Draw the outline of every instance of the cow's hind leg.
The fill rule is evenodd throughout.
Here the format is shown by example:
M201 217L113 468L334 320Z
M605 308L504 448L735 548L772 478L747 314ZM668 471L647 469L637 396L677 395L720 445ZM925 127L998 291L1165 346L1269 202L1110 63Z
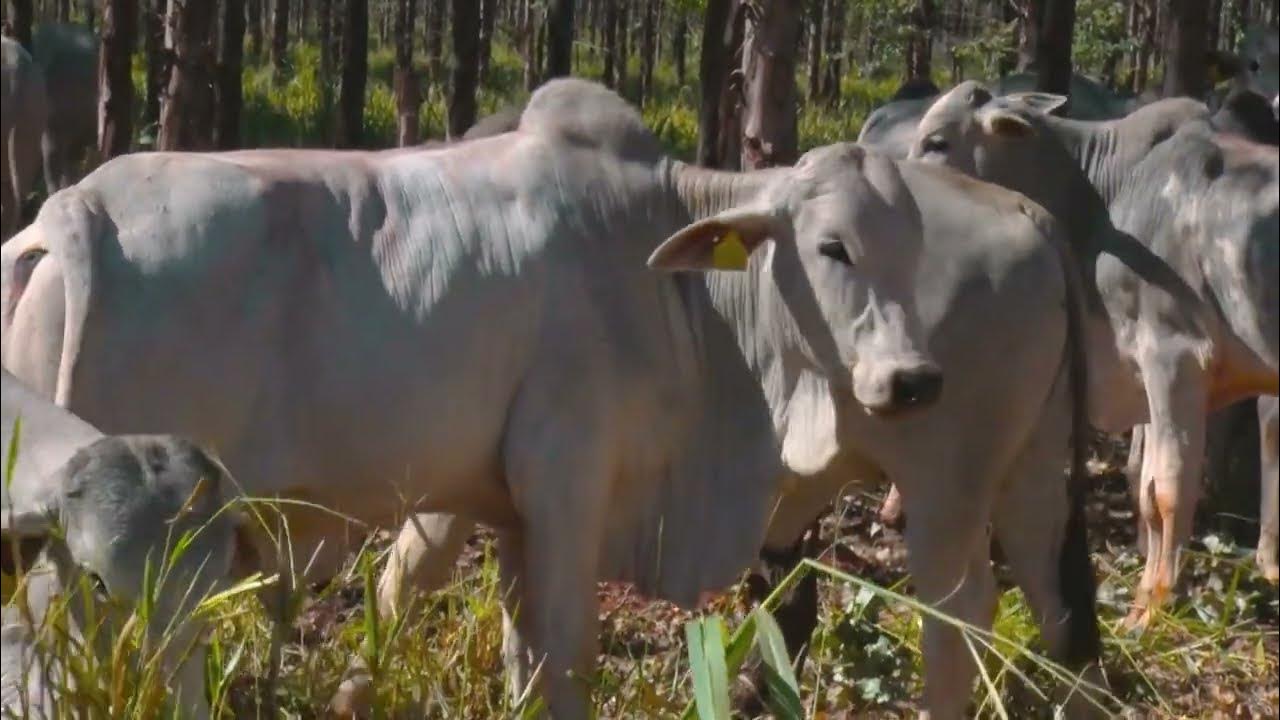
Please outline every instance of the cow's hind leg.
M1257 548L1257 563L1265 578L1272 583L1280 582L1280 570L1277 559L1278 532L1280 532L1280 447L1280 401L1275 397L1263 397L1258 400L1258 407L1261 462L1261 482L1260 535Z
M1069 481L1059 481L1062 463L1068 452L1068 428L1065 413L1049 414L1041 422L1013 466L995 506L994 527L1010 569L1034 613L1050 656L1089 684L1101 686L1103 681L1098 663L1101 650L1095 603L1095 578L1088 550L1083 487L1072 493ZM1069 717L1088 717L1100 710L1083 694L1076 692L1068 699L1067 708Z
M1148 555L1146 567L1127 624L1132 627L1146 627L1152 613L1164 603L1176 582L1181 549L1190 538L1195 508L1199 497L1205 447L1207 401L1205 373L1195 358L1188 353L1173 357L1162 357L1143 368L1150 409L1150 419L1138 505L1148 534Z
M991 508L989 487L965 488L966 475L939 471L929 475L927 481L900 482L905 510L911 518L904 532L909 553L908 562L920 600L967 624L982 629L990 629L994 615L996 592L990 561L987 527ZM975 652L981 653L981 645L968 640L954 626L928 616L923 620L923 646L925 677L922 719L936 720L964 717L976 675Z
M378 585L378 606L381 617L390 618L419 605L411 602L412 596L428 594L438 589L447 581L466 542L475 531L475 523L468 518L446 513L417 513L406 520L392 548Z
M1141 491L1141 480L1143 476L1144 448L1146 433L1146 425L1137 425L1131 431L1129 452L1125 468L1125 474L1129 489L1130 497L1135 504L1139 502ZM1147 537L1145 524L1139 511L1138 515L1136 539L1139 552L1145 557L1147 553Z

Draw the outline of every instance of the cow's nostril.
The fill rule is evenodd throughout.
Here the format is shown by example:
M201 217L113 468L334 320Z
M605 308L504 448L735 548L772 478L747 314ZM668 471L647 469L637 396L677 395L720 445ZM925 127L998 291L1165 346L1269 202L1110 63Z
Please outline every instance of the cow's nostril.
M936 401L940 394L942 386L942 376L940 372L931 370L923 370L901 371L894 374L891 391L893 404L901 408L917 407L931 404Z

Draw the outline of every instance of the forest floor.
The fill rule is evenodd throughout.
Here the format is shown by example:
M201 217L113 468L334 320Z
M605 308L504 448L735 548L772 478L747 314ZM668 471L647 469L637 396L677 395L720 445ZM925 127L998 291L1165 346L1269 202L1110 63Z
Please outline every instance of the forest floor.
M1277 592L1256 573L1251 552L1216 534L1199 535L1186 556L1178 600L1140 636L1121 628L1142 565L1134 544L1134 519L1117 448L1108 449L1108 458L1091 461L1094 484L1089 510L1104 646L1104 664L1117 715L1136 718L1274 718L1279 698L1277 672L1280 655ZM501 618L493 537L483 531L470 541L450 586L427 601L422 613L381 650L376 696L389 717L523 717L536 708L530 703L512 706L504 695L500 655ZM922 684L918 613L866 586L825 580L820 583L820 625L799 684L808 718L899 717L911 715ZM601 584L601 662L594 693L600 717L670 717L679 714L691 696L683 625L698 614L639 597L625 585ZM299 613L276 698L293 717L322 717L351 657L369 654L364 598L370 576L357 561L347 579L329 585ZM822 563L893 591L910 592L901 535L878 524L878 495L845 496L822 524ZM1026 604L997 563L1002 595L995 625L996 634L1008 640L1013 663L1032 683L1016 682L1000 661L986 662L1001 701L979 694L975 710L980 717L1053 717L1053 707L1028 687L1050 688L1054 681L1025 654L1035 647L1036 633ZM230 646L245 643L251 654L229 680L230 704L238 717L256 715L266 626L258 609L243 609L253 620L229 622L221 637ZM700 612L720 614L732 630L748 611L740 586L708 602Z

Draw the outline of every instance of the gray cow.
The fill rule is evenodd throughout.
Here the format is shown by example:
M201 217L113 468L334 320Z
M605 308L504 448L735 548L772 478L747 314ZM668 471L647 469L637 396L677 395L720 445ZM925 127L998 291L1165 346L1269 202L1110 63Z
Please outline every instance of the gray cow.
M912 82L903 85L889 102L873 111L863 125L858 137L859 143L895 158L907 158L919 121L942 93L931 83ZM1108 90L1097 82L1074 73L1071 78L1071 103L1068 116L1079 120L1092 121L1108 120L1122 117L1129 112L1129 103ZM1036 77L1031 73L1019 73L1000 78L992 84L993 91L997 96L1034 90Z
M33 190L40 169L39 139L44 131L46 119L46 99L43 75L28 53L16 42L4 36L0 41L0 156L0 242L8 239L21 225L23 208L28 194Z
M1116 433L1149 420L1140 505L1152 549L1131 622L1145 623L1176 580L1177 551L1188 536L1203 456L1205 418L1209 410L1255 394L1276 394L1275 336L1276 300L1276 150L1227 136L1214 136L1207 123L1186 123L1171 140L1158 144L1116 186L1113 213L1053 131L1047 112L1062 99L1039 95L994 99L982 85L962 84L937 103L921 122L913 156L958 167L974 175L1028 193L1067 225L1089 286L1091 407L1095 426Z
M921 347L912 291L921 239L895 168L842 146L813 152L798 167L755 176L702 175L666 159L634 110L600 86L567 79L545 84L532 98L516 133L434 149L365 153L254 151L220 154L136 154L115 159L51 201L3 250L3 365L98 426L114 431L177 430L211 445L253 494L304 499L373 525L388 525L411 510L456 512L498 528L510 634L506 648L513 689L524 690L535 677L556 717L584 717L597 637L596 579L634 580L644 591L686 602L733 581L758 550L782 472L769 406L701 278L648 272L643 265L662 239L717 211L721 232L738 232L711 256L730 266L772 234L769 254L795 260L772 290L775 310L801 310L787 327L788 360L832 375L851 407L893 424L934 402L941 375ZM346 523L296 504L286 508L296 558L314 558L309 575L331 576L345 556ZM831 259L843 246L862 259L857 267ZM137 404L136 397L165 397L165 403Z
M48 121L41 143L47 192L51 194L77 181L84 173L96 153L98 84L97 77L98 39L95 33L82 26L58 24L43 24L37 28L32 41L32 55L43 74L47 91Z
M120 606L97 603L101 615L116 623L111 611L133 608L144 591L148 562L157 579L148 629L152 643L164 638L161 654L174 705L186 717L207 717L203 677L204 653L198 642L202 627L185 619L205 593L223 586L234 566L242 571L255 561L244 553L239 513L223 511L232 493L232 482L218 461L188 441L168 436L105 436L79 418L54 405L5 371L3 375L3 444L6 466L16 427L20 427L13 476L5 478L3 506L0 510L6 563L13 557L9 545L42 541L47 548L25 577L25 595L3 610L3 663L0 669L2 709L26 717L56 717L59 703L55 689L71 679L46 677L51 668L41 656L42 621L59 596L80 587L79 576L85 573ZM164 562L180 538L189 534L192 540L177 562ZM74 599L66 605L80 628L86 623L84 603ZM99 633L100 651L107 652L113 638L109 633Z
M248 152L219 155L146 154L112 161L55 201L4 253L4 362L106 426L175 426L212 442L255 493L304 497L377 525L414 509L441 511L496 526L508 597L506 657L518 690L540 659L542 689L558 717L585 714L582 681L594 658L595 578L632 578L647 592L691 601L699 589L729 583L760 547L785 459L790 479L769 528L788 545L842 485L888 471L923 518L910 538L921 596L977 624L989 623L995 583L976 553L989 518L1026 553L1014 563L1057 655L1078 665L1097 656L1085 531L1062 485L1041 482L1065 457L1081 364L1070 341L1071 278L1053 220L1020 196L943 171L900 165L848 145L813 150L793 168L743 175L702 170L661 158L634 110L598 86L558 79L535 93L515 132L435 150L379 153ZM929 620L925 705L944 718L964 712L974 668L961 637ZM931 355L944 352L955 368L1002 368L945 390ZM290 518L298 554L310 556L325 528ZM1019 310L990 330L1005 341L977 344L966 339L1010 306ZM156 410L113 402L145 390L169 400ZM665 270L749 269L747 273L646 273L644 259ZM1009 507L1041 507L1034 524ZM939 440L921 464L920 437ZM239 281L233 301L214 289Z

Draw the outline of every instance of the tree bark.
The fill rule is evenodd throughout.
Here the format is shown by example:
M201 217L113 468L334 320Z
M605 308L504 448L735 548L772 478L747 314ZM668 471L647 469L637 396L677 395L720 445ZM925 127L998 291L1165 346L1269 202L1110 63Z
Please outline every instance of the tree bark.
M641 24L641 71L638 104L643 107L647 99L651 95L653 82L657 39L656 34L656 17L657 11L656 0L641 0L643 4Z
M332 51L332 8L333 0L319 0L316 10L319 58L319 79L323 89L331 83L334 57Z
M164 12L164 0L145 0L146 4L142 19L142 28L144 35L144 52L146 60L145 99L143 114L144 124L148 126L157 124L160 118L161 96L167 82L170 59L165 47Z
M488 77L492 54L492 38L495 26L496 0L481 0L481 16L479 32L479 66L478 70L480 83L484 83Z
M361 147L363 140L363 116L368 63L367 51L368 39L368 0L346 0L343 22L343 61L336 143L338 148L349 149Z
M272 19L271 63L274 69L279 73L284 71L287 61L289 20L290 0L274 0Z
M826 54L827 59L822 96L832 105L838 102L841 94L841 81L843 76L844 36L846 24L847 10L845 3L840 0L830 0L826 11L827 27Z
M1036 48L1037 89L1043 92L1069 95L1072 70L1072 47L1076 10L1076 0L1037 0L1043 2L1042 14L1037 31L1038 36Z
M240 146L240 123L243 100L242 81L245 31L246 25L244 0L222 0L222 22L218 70L216 135L218 149L232 149Z
M1166 97L1179 96L1204 97L1208 90L1207 64L1205 60L1208 50L1207 42L1208 32L1208 3L1204 0L1169 0L1168 11L1168 20L1164 37L1165 68L1163 92Z
M168 81L168 89L162 105L157 150L207 150L212 148L213 91L213 71L216 61L212 32L214 3L203 0L169 0L166 43L172 58Z
M1021 25L1019 35L1020 39L1017 70L1023 72L1033 69L1038 57L1038 45L1040 38L1039 32L1044 12L1044 3L1048 0L1023 0Z
M479 28L480 17L479 4L473 0L453 0L452 7L453 20L452 29L453 63L452 80L448 116L448 138L459 138L475 123L477 110L476 97L478 80Z
M823 31L824 27L824 8L826 0L811 0L809 7L808 30L808 54L807 58L808 70L808 96L811 102L816 100L821 95L822 65L822 51L824 39Z
M248 14L248 53L255 58L260 58L263 51L263 5L268 0L248 0L247 10Z
M617 88L618 66L618 4L619 0L602 0L605 4L604 19L604 44L603 83L608 87Z
M738 141L737 122L738 87L730 82L730 73L741 42L741 12L737 0L708 0L705 13L699 64L700 97L697 163L707 167L736 167L739 159L736 145Z
M546 70L544 79L570 75L572 70L572 51L574 35L574 0L549 0L546 24L547 31Z
M629 60L631 48L629 41L629 36L631 16L631 4L636 0L618 0L619 4L617 36L618 48L618 56L616 68L616 90L624 97L630 97L630 91L628 85Z
M416 0L397 0L395 24L395 36L396 48L395 55L394 88L397 110L397 144L401 147L416 145L419 141L418 108L421 101L417 78L412 65L413 43L413 30L416 12Z
M137 0L108 0L104 3L98 71L99 94L98 99L98 148L103 161L129 151L132 138L132 129L134 89L130 74L132 53L136 44L137 26Z
M674 61L677 82L681 87L685 84L687 72L686 63L689 23L684 10L680 8L673 8L676 17L674 21L675 25L672 38L672 53Z
M906 68L905 69L906 81L930 79L932 72L931 60L933 46L932 39L935 13L933 0L916 0L910 15L912 31L908 44Z
M30 53L32 48L33 11L32 0L8 0L10 9L10 23L16 40Z
M443 55L445 18L447 11L447 0L427 0L429 11L426 17L425 28L424 47L432 82L443 83L444 78Z
M756 5L759 14L748 12L743 55L743 71L747 102L743 121L741 166L745 171L795 162L798 157L796 59L801 24L800 5L793 0L763 0Z

